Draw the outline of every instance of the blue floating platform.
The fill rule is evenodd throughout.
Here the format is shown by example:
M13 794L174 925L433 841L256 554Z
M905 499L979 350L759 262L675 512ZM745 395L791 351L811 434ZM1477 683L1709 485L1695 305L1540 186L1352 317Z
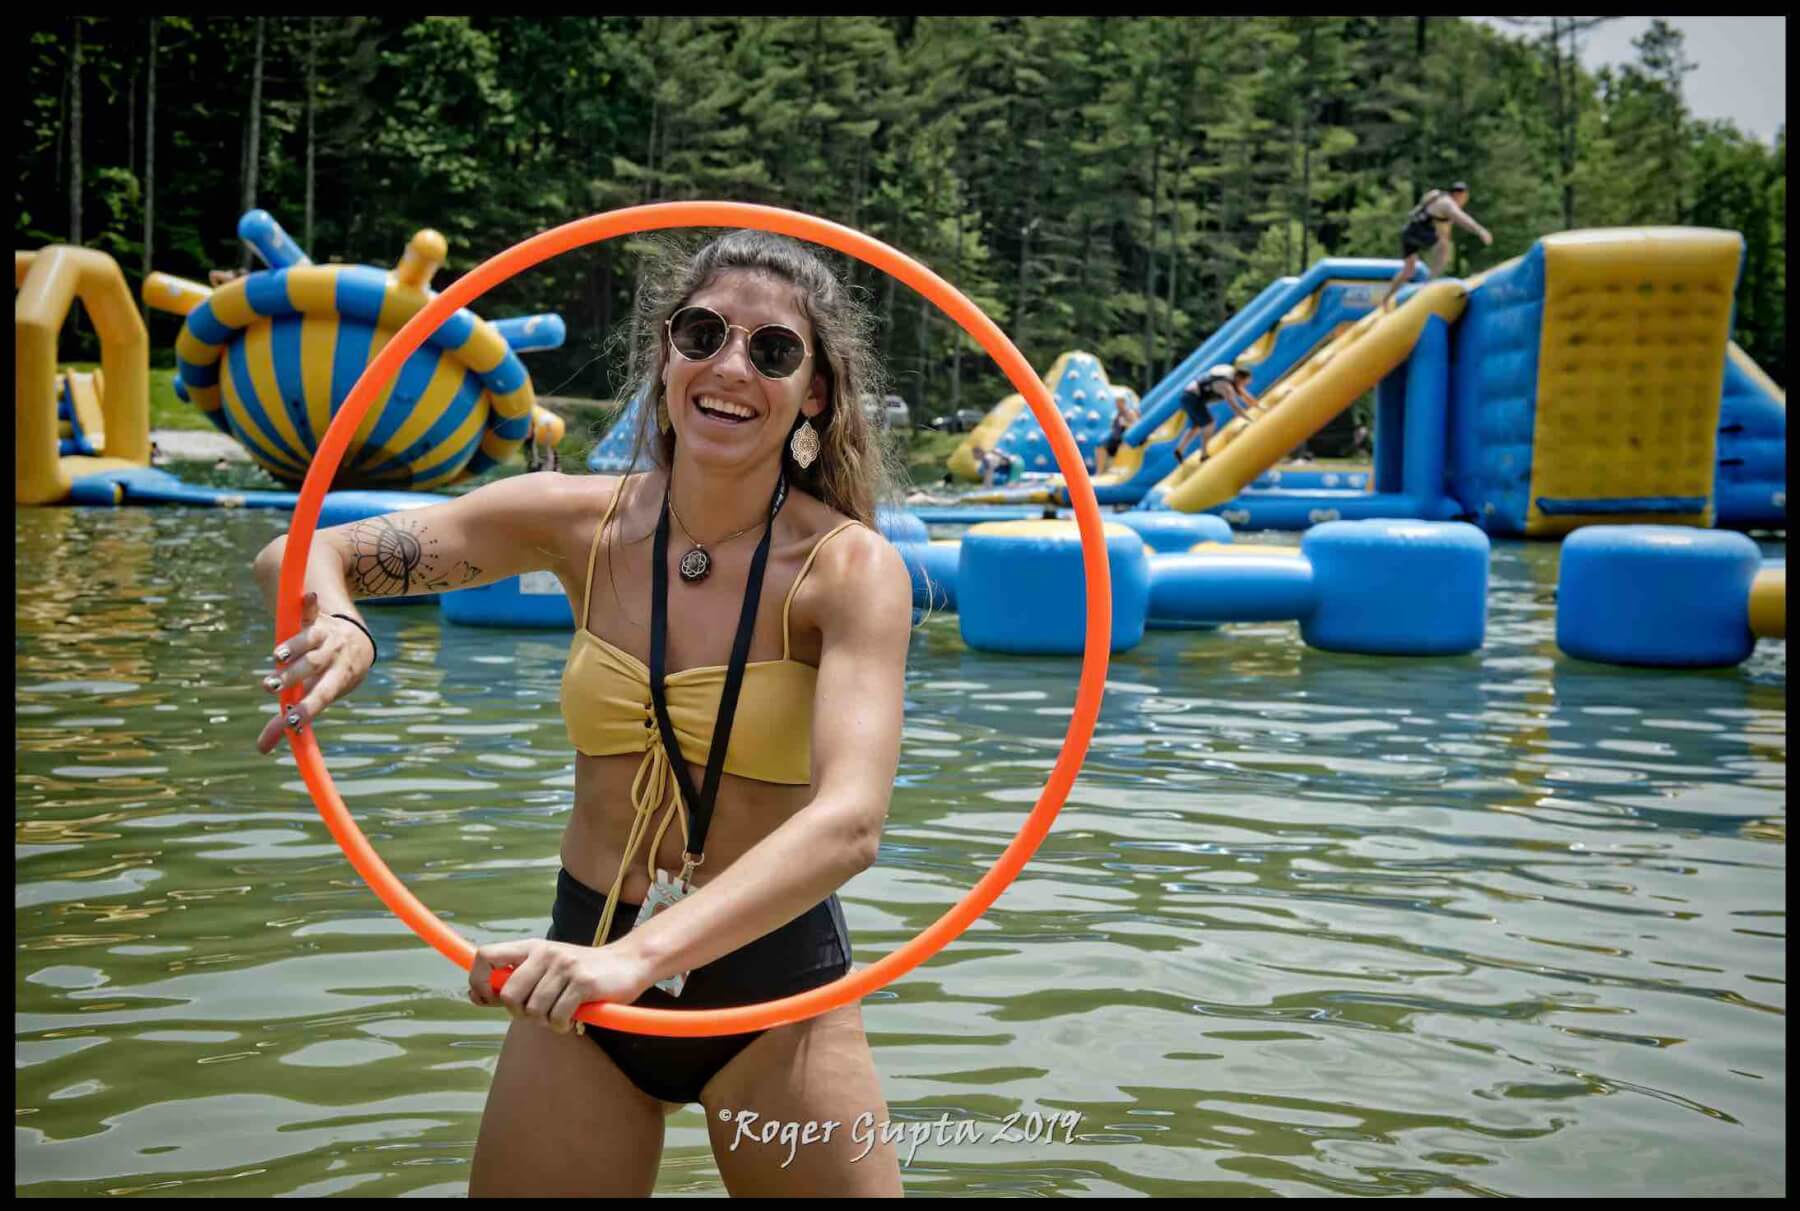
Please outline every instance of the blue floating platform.
M298 496L296 492L224 489L187 484L169 472L155 468L127 468L78 477L71 484L69 503L75 505L104 506L169 504L202 507L294 509Z
M1030 520L1044 517L1045 505L1015 506L947 506L917 505L906 509L928 525L970 525L996 521ZM1065 518L1073 515L1066 510L1061 510L1056 515Z

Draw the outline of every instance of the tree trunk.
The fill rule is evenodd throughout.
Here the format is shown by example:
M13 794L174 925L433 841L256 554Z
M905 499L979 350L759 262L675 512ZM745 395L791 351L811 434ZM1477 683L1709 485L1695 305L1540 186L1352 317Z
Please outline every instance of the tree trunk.
M953 339L951 394L951 409L953 413L960 409L960 380L962 335L960 330ZM957 200L956 251L953 261L953 278L960 283L964 240L964 230L965 208L959 195Z
M305 193L303 229L303 247L310 254L314 246L316 159L315 121L316 97L317 18L309 16L307 20L306 112Z
M600 287L599 344L601 349L605 349L610 335L611 313L611 296L613 288L613 273L612 258L608 249L600 249L600 270L601 274Z
M1311 146L1309 140L1303 148L1302 205L1301 223L1302 231L1302 244L1299 271L1304 272L1310 262L1310 210ZM1310 128L1304 137L1310 140Z
M650 18L655 22L650 45L652 116L645 159L646 175L642 202L649 203L657 197L656 183L658 138L661 119L661 105L656 96L656 86L661 74L661 57L659 53L664 24L668 18Z
M1313 61L1314 26L1309 20L1305 34L1305 69L1307 84L1302 100L1302 158L1303 162L1301 208L1302 246L1299 270L1303 273L1310 262L1310 219L1312 128L1314 102L1313 83L1315 76Z
M1028 316L1026 306L1029 282L1027 270L1029 256L1030 236L1040 220L1032 214L1038 195L1038 168L1043 156L1033 152L1021 142L1021 152L1030 162L1031 170L1024 197L1025 206L1021 221L1021 231L1015 309L1015 332L1018 346L1028 359L1031 355L1028 344L1027 324ZM1034 123L1034 129L1040 143L1042 132L1042 111L1040 107Z
M83 61L82 28L84 18L76 16L70 56L70 115L69 138L70 164L69 196L70 210L70 244L82 245L82 129L81 78Z
M1424 153L1426 126L1423 114L1414 115L1414 124L1412 134L1411 196L1415 198L1422 196L1426 186L1424 182ZM1415 20L1415 51L1414 55L1415 81L1418 91L1422 96L1425 86L1425 67L1427 47L1427 16L1418 16Z
M1236 191L1231 187L1236 183L1231 175L1222 174L1219 180L1220 196L1219 220L1215 248L1221 249L1225 248L1233 228L1231 211L1233 198ZM1216 274L1211 295L1214 305L1214 330L1228 319L1229 311L1226 288L1230 280L1230 263L1221 259L1215 252ZM1221 153L1227 157L1231 154L1228 146Z
M1563 221L1565 229L1573 228L1573 183L1570 178L1566 150L1567 146L1566 127L1568 123L1561 55L1559 18L1552 17L1550 38L1548 43L1553 84L1553 111L1558 139L1558 157L1562 180L1563 208Z
M1150 211L1143 293L1145 311L1144 324L1144 369L1140 392L1147 392L1153 384L1155 339L1154 290L1158 219L1160 211L1160 175L1161 141L1159 137L1153 146L1152 169L1150 179Z
M1562 152L1562 164L1564 176L1564 219L1566 229L1575 227L1575 190L1574 175L1576 164L1576 143L1579 103L1575 93L1575 85L1577 81L1576 47L1577 27L1571 16L1566 27L1569 35L1569 51L1563 58L1563 68L1568 78L1560 89L1566 108L1563 127L1564 144Z
M1090 336L1093 327L1092 318L1093 307L1089 305L1088 284L1089 261L1091 246L1092 220L1090 215L1084 213L1078 267L1077 299L1081 301L1077 309L1076 332L1078 345L1085 348L1093 343Z
M821 82L827 79L823 57L825 52L826 36L823 15L816 14L812 38L812 61L810 75L812 81ZM833 161L826 143L826 134L823 119L809 119L807 123L811 130L810 146L815 152L817 162L829 165ZM800 194L804 209L814 211L818 210L817 199L822 196L813 192L814 181L807 180Z
M931 316L933 309L925 296L919 295L918 342L921 390L928 398L931 393L931 361L929 349Z
M260 154L260 113L262 88L265 17L258 17L256 21L252 84L249 112L248 140L245 155L242 200L240 215L255 208ZM240 267L247 271L251 266L251 250L248 244L243 244Z
M658 131L661 115L660 102L653 100L652 117L646 159L646 176L643 202L647 203L653 201L657 197L656 182L656 158Z
M127 95L127 171L136 176L136 146L138 66L134 65L128 82Z
M885 288L883 308L882 341L884 347L894 347L895 320L894 305L896 280L892 274L884 274Z
M925 298L920 295L917 325L918 362L921 390L928 399L931 395L932 381L930 347L930 318L933 310ZM922 244L938 231L937 222L937 178L934 174L922 214Z
M145 129L144 218L141 267L142 277L147 278L151 270L154 252L155 156L156 77L159 18L152 16L149 23L148 64L145 109ZM147 323L149 313L148 304L143 305Z
M1028 223L1021 226L1019 253L1015 288L1014 325L1020 345L1026 344L1025 328L1026 312L1027 266L1030 233L1031 229Z
M54 189L59 192L65 187L66 179L69 113L68 101L73 73L66 70L63 84L59 89L55 152L55 174Z
M1179 347L1175 332L1175 317L1179 275L1181 266L1181 228L1180 189L1183 177L1181 169L1173 172L1173 181L1170 214L1170 265L1167 277L1166 309L1168 329L1165 345L1165 357L1156 378L1158 382L1164 377L1178 355Z

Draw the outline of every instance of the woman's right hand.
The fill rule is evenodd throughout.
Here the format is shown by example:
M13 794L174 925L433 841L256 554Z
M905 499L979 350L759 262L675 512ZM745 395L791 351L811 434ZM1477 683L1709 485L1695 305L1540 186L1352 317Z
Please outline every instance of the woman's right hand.
M288 687L299 683L306 692L305 698L284 712L279 709L262 730L257 741L258 751L267 755L277 747L284 727L300 729L312 722L329 705L361 684L373 664L374 653L370 638L353 623L334 617L320 617L317 594L308 592L303 600L301 631L276 645L275 660L286 664L261 680L262 689L278 698Z
M635 1002L656 980L652 967L624 940L599 947L553 942L538 937L477 947L469 973L469 1001L480 1006L503 1006L513 1018L534 1021L560 1034L585 1033L585 1025L573 1016L585 1004L597 1002L628 1004ZM495 988L497 972L505 972L505 979Z

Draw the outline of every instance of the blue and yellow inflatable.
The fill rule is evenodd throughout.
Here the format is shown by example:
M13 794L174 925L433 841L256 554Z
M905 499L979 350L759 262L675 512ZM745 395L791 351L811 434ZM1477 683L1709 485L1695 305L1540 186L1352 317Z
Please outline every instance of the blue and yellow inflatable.
M358 265L315 265L265 210L244 214L237 230L270 268L212 288L159 273L146 278L142 296L151 307L187 317L176 343L178 395L196 405L219 429L237 439L257 463L283 483L299 484L324 431L371 358L432 296L427 283L448 254L444 236L428 228L416 233L393 271ZM335 486L431 490L486 470L508 459L535 429L543 436L560 432L561 420L539 406L518 352L558 347L564 338L563 321L554 313L489 323L466 309L458 311L407 361L352 438Z

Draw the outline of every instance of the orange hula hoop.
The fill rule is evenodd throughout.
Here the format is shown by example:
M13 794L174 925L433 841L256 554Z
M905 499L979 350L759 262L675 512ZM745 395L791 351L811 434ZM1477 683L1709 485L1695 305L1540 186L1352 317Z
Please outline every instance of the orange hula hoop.
M1062 749L1037 802L1018 833L991 868L958 903L906 944L876 962L825 985L777 1000L724 1009L655 1010L601 1002L584 1003L575 1017L594 1026L667 1037L703 1037L752 1032L801 1021L860 999L907 973L943 948L986 910L1017 875L1047 834L1084 760L1098 718L1109 655L1111 624L1110 583L1101 515L1077 445L1043 383L1006 335L961 292L904 253L852 229L802 213L744 202L661 202L588 216L528 238L479 265L440 293L399 330L366 367L323 437L299 493L278 579L277 638L300 630L304 574L323 499L354 432L384 386L394 379L407 357L459 309L526 269L570 250L624 235L687 227L732 227L771 231L831 248L879 268L920 293L968 332L997 363L1042 424L1069 491L1081 542L1085 580L1085 645L1075 704ZM286 732L301 775L328 828L359 874L387 907L422 939L467 972L472 966L475 947L443 923L394 876L351 818L325 765L313 728ZM284 713L304 695L296 685L280 696ZM497 990L511 969L493 973Z

